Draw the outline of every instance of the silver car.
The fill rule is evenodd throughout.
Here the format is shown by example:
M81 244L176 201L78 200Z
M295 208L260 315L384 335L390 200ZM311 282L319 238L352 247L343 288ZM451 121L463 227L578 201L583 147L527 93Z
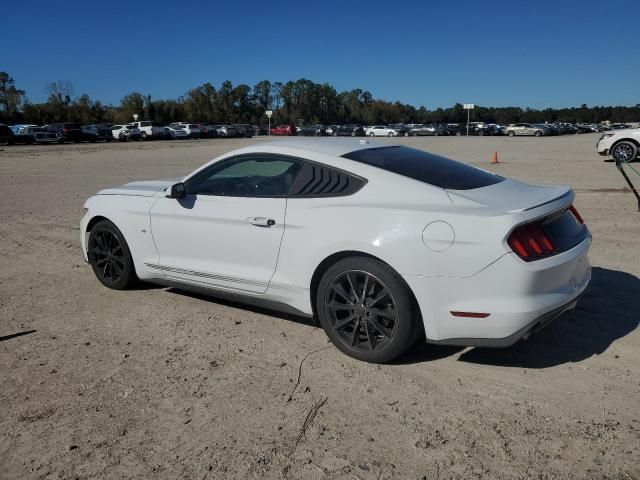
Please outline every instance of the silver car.
M510 136L534 136L538 137L542 136L549 135L549 131L543 127L527 123L517 123L508 125L505 129L507 135Z

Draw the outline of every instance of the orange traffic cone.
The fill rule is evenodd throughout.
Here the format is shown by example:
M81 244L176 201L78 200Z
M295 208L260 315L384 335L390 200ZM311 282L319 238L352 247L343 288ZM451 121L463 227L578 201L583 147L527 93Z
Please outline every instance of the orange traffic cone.
M496 151L493 152L492 160L491 164L496 164L500 163L498 157L498 152Z

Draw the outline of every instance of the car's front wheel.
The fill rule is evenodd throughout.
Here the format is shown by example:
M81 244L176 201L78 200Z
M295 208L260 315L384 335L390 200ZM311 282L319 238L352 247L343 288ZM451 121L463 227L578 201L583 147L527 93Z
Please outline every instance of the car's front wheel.
M90 232L88 246L88 255L89 261L96 276L101 283L111 289L120 290L130 287L138 280L136 275L132 257L128 246L120 230L110 220L103 220L94 225Z
M416 310L409 288L399 274L386 264L373 258L363 257L350 257L338 261L325 272L319 284L316 301L318 316L324 330L336 347L349 356L365 361L375 363L389 362L406 351L419 336L419 314Z
M629 162L633 161L636 157L638 153L638 147L634 143L627 141L622 141L614 145L613 149L611 150L611 154L614 160L620 162Z
M511 137L515 136L515 132L511 130L509 131L508 132L508 136Z

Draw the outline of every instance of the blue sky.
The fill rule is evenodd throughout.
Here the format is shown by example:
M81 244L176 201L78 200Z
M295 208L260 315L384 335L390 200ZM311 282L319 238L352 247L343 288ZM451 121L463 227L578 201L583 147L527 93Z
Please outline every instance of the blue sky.
M374 0L346 1L199 1L55 2L2 0L2 13L0 71L8 71L33 102L46 100L45 83L65 79L73 84L75 97L85 92L92 98L115 104L126 94L136 90L156 98L176 98L191 88L208 81L217 87L224 80L252 85L262 79L286 81L301 78L333 84L338 90L367 89L377 98L433 108L465 102L489 106L557 107L587 105L634 105L640 102L640 36L635 25L640 17L639 0L525 1L380 1Z

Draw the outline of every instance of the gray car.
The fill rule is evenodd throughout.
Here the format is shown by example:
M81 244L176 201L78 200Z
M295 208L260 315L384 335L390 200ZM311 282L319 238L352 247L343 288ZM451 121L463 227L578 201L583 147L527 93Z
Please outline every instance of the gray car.
M535 137L545 136L550 134L546 128L539 126L527 123L518 123L514 124L511 124L505 128L506 134L509 136L537 136Z

